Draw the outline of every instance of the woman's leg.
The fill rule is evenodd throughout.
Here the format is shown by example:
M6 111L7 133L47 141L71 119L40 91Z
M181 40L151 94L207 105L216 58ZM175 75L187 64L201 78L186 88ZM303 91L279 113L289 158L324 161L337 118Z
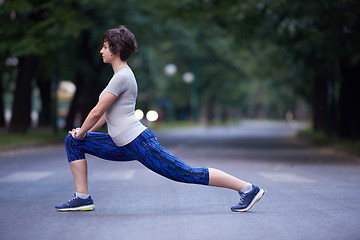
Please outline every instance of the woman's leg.
M85 158L85 153L87 153L107 160L120 161L127 161L134 160L124 155L111 139L110 135L103 133L88 133L85 139L80 141L74 140L70 134L66 137L65 141L65 145L67 153L69 163L73 176L76 188L76 192L81 193L88 194L88 181L87 166L87 162Z
M179 182L201 184L226 188L232 189L238 191L240 191L247 183L224 172L213 168L195 168L191 167L162 147L155 136L150 130L146 130L134 141L130 144L124 147L128 152L129 155L133 155L133 158L137 159L149 169L163 176Z
M232 189L238 191L240 191L247 183L235 177L217 169L211 168L209 168L209 185L212 186L227 188Z
M88 184L87 167L87 163L86 159L81 159L79 160L73 161L69 163L72 173L73 176L76 189L76 192L86 194L88 194Z
M109 135L104 133L88 133L85 139L80 141L74 140L70 134L65 138L65 145L69 163L74 179L76 189L76 193L73 198L66 202L54 207L59 211L89 211L95 208L94 202L88 192L88 185L87 162L85 158L85 153L87 153L107 160L122 161L127 161L134 160L123 154L119 146L116 146Z

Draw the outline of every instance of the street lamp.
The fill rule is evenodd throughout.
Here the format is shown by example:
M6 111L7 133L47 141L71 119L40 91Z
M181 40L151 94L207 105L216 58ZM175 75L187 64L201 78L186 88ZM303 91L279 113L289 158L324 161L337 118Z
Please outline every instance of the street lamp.
M175 64L169 63L171 64L167 64L164 69L164 72L166 76L174 76L177 72L177 66Z
M5 60L5 64L8 66L14 67L18 65L19 61L18 58L14 57L9 57Z
M185 72L182 77L183 81L187 84L191 84L191 96L190 100L191 116L193 120L196 120L197 103L197 99L195 86L194 83L195 77L193 73L191 72Z
M198 101L197 90L196 82L194 83L196 77L195 76L192 72L187 72L183 73L182 78L183 82L190 85L191 90L190 94L191 94L190 100L191 116L193 120L196 120L197 118ZM164 74L169 77L173 76L177 74L177 66L172 63L168 63L164 68Z
M185 72L182 77L183 81L188 84L192 83L195 79L195 77L193 73L189 72Z

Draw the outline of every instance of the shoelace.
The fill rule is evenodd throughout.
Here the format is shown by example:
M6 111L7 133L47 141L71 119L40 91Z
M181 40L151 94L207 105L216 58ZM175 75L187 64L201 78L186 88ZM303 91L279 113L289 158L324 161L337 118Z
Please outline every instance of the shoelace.
M67 202L71 202L73 201L78 197L74 196Z
M239 204L242 204L246 195L245 193L239 192L240 196L240 199Z

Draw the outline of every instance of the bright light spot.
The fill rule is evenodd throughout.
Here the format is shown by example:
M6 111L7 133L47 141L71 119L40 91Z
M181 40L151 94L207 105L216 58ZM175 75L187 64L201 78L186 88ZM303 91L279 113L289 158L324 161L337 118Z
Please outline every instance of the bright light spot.
M148 121L153 122L157 120L158 118L158 113L156 111L152 110L151 110L147 112L146 117Z
M65 80L60 82L57 91L57 97L62 100L71 100L75 94L76 88L75 84L70 81L65 81Z
M18 58L14 57L9 57L5 60L5 64L8 66L12 66L13 67L17 66L19 62ZM0 4L1 6L1 2Z
M193 82L195 78L194 74L190 72L185 72L183 75L183 80L185 83L189 83L188 84Z
M66 92L73 94L75 93L76 89L76 88L75 84L70 81L61 81L59 85L59 89Z
M165 75L170 76L174 76L177 72L177 68L175 64L169 63L171 64L167 64L164 69L164 71Z
M139 120L143 119L144 115L143 111L139 109L137 109L134 113L136 118Z

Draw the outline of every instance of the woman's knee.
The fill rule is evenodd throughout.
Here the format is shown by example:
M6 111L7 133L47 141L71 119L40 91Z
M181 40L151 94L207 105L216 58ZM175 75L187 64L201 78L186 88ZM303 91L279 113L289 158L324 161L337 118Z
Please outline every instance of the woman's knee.
M65 138L64 141L65 145L67 145L71 143L71 141L73 141L74 140L72 136L70 135L72 134L68 134Z
M64 144L66 149L71 148L69 147L73 146L74 141L75 141L73 137L72 138L71 134L69 134L65 137Z
M192 183L205 185L209 185L209 172L208 168L201 168L197 167L195 168L191 167L189 177L190 175L190 182Z
M187 167L178 168L172 169L166 168L159 171L158 173L163 176L178 182L189 183L196 184L209 185L209 173L207 168L195 168L187 166Z
M85 159L85 155L78 147L76 143L75 145L76 141L71 135L72 134L69 134L66 136L64 141L67 154L68 160L70 162L81 159Z

